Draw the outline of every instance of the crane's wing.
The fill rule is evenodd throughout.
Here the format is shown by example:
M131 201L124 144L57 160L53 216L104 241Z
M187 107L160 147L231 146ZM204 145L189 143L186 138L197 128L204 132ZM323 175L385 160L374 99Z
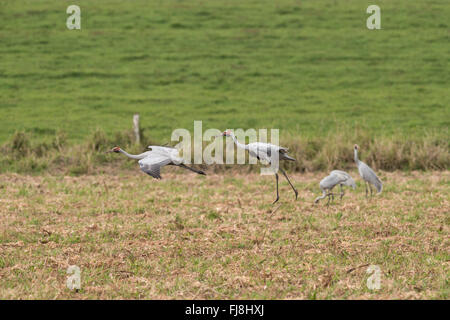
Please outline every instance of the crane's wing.
M265 162L270 162L270 156L271 152L269 147L268 149L268 144L259 142L255 142L247 145L248 147L248 151L251 156L255 157L259 160Z
M356 184L354 180L352 180L354 179L350 177L348 178L341 184L352 187L354 189L356 189Z
M377 189L378 193L381 193L383 188L383 185L380 179L377 176L377 184L376 182L375 186Z
M268 151L268 156L271 158L273 155L278 154L279 158L279 160L285 160L296 161L296 159L288 155L288 148L279 146L272 144L266 144L266 147Z
M156 146L148 146L148 148L152 150L151 152L156 154L160 154L166 156L172 160L175 164L178 164L183 163L183 159L179 155L179 150L175 148L170 147Z
M344 177L348 178L352 177L346 172L341 170L334 170L329 173L331 174L335 174L340 175Z
M157 179L161 179L160 170L161 167L166 165L172 162L172 160L168 157L162 154L151 152L150 152L148 156L145 158L138 161L139 164L142 171Z
M356 184L352 177L346 172L345 171L337 170L333 170L330 174L336 175L342 178L342 182L340 182L341 184L352 187L354 189L356 188Z
M172 151L177 150L176 148L165 146L154 146L150 145L152 146L148 146L148 149L152 150L150 151L163 152L174 152Z
M287 148L280 147L272 144L261 142L256 142L248 144L248 148L249 152L252 156L256 157L260 160L270 163L274 160L272 157L278 155L280 160L282 159L295 160L287 155Z
M283 154L288 152L288 148L279 146L273 144L262 142L256 142L251 144L254 145L259 148L263 150L264 149L270 150L277 151Z
M332 173L330 173L330 175L321 180L319 185L322 190L325 189L330 189L330 190L336 186L336 185L344 182L345 181L345 177L341 176L343 175Z
M374 185L377 190L378 193L381 193L383 188L383 185L381 181L373 171L371 172L373 172L373 176L371 180L372 184Z
M373 170L366 164L364 162L360 161L359 163L359 167L358 168L363 179L374 185L377 190L378 193L381 193L383 186L381 181L377 176Z

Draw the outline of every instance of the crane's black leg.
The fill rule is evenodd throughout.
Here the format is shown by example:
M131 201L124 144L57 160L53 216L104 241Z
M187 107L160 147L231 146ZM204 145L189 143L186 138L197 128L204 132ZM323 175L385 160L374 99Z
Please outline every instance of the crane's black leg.
M205 175L206 175L203 171L195 169L191 167L185 165L185 164L182 163L178 165L178 166L189 170L194 172L198 174Z
M331 198L331 193L329 193L327 194L328 200L326 206L330 206L329 205Z
M296 200L298 197L298 192L292 184L289 179L287 175L283 169L279 168L279 169L283 174L286 178L288 182L292 188L295 194Z
M276 181L276 189L277 195L276 200L272 203L274 204L279 200L279 196L278 183L278 175L279 174L275 173Z
M341 201L344 195L344 191L341 183L340 186L340 191L341 191L340 195L340 199Z
M368 192L367 185L367 181L365 181L365 188L366 194L366 198L368 198Z
M371 199L373 196L373 190L371 185L369 182L370 194Z

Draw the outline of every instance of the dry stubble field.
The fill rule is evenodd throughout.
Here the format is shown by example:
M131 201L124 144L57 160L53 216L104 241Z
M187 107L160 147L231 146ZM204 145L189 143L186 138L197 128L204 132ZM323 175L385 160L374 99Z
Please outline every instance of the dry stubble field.
M405 299L428 298L449 299L449 172L380 173L385 186L383 193L369 201L364 199L364 187L355 171L350 173L357 179L358 187L355 191L348 190L342 202L338 200L327 208L324 202L314 206L313 201L319 193L318 184L324 173L293 174L292 178L299 191L299 198L296 202L286 182L282 180L280 202L274 206L274 177L255 174L210 174L204 177L167 168L163 173L163 180L156 181L137 171L121 171L116 174L75 177L0 174L0 299L40 299L135 298L158 299L255 299ZM371 263L381 267L381 289L372 291L366 287L366 269ZM76 292L66 289L67 269L70 264L81 268L81 290Z

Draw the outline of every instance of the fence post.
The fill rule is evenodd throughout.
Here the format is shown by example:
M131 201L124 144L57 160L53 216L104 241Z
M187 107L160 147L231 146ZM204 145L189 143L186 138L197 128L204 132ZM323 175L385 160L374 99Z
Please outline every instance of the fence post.
M140 144L140 137L139 120L139 114L135 114L133 117L133 127L135 135L136 143L139 144Z

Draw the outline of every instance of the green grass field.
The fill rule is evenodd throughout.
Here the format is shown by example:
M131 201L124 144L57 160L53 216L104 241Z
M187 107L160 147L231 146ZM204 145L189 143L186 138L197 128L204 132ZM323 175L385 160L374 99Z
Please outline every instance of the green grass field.
M366 29L367 8L373 1L326 1L260 0L238 1L201 0L181 1L168 0L152 1L31 1L3 0L0 5L0 143L5 141L16 131L26 131L35 139L51 139L58 130L65 130L69 142L79 142L99 127L109 134L130 128L132 113L140 113L146 134L156 141L168 141L173 128L193 129L193 120L202 120L205 128L280 128L282 134L321 136L338 128L352 132L353 128L361 128L373 136L404 134L420 137L424 132L435 131L447 138L450 115L449 74L449 26L450 6L447 0L422 1L376 1L381 8L381 30ZM67 30L66 24L68 4L78 4L81 8L81 30Z
M413 1L317 0L134 0L60 1L0 0L0 299L449 299L449 287L450 102L449 33L450 4L448 0ZM280 181L281 199L274 207L275 178L256 174L258 166L202 165L208 176L198 176L169 167L163 169L164 180L157 181L140 172L136 162L104 152L117 144L132 153L141 153L149 143L167 143L174 128L193 129L194 120L203 120L203 128L280 129L280 141L298 161L284 165L300 194L297 202L283 177ZM359 186L329 206L312 203L320 193L318 182L332 169L348 170ZM353 159L353 143L361 145L361 159L373 167L385 185L382 193L367 201ZM81 30L66 29L66 8L73 3L81 7ZM82 289L76 293L66 288L67 266L80 266ZM366 29L367 7L374 3L381 7L381 30ZM371 290L366 286L368 265L381 267L381 290ZM130 131L133 113L141 114L142 140L138 145Z

